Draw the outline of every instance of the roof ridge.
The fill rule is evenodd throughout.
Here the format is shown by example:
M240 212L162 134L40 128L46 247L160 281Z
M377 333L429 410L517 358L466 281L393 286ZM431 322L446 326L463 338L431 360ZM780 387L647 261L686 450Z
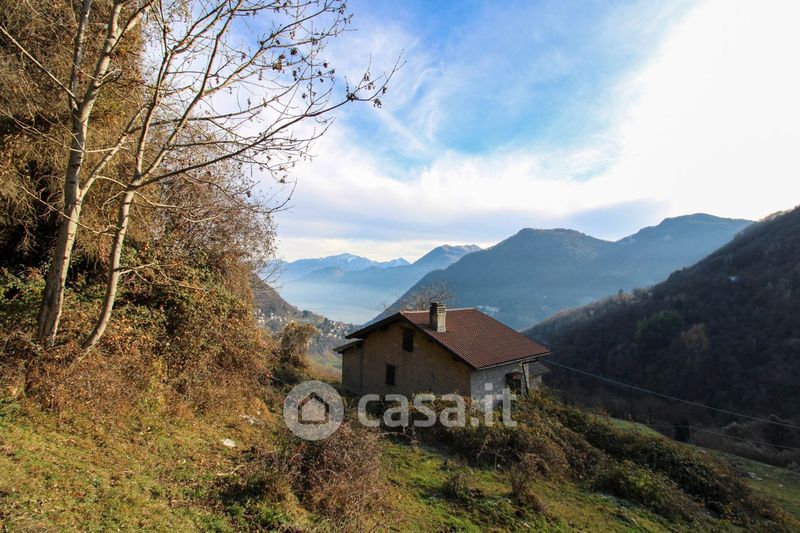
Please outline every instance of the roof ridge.
M462 307L460 308L446 308L447 312L455 311L476 310L478 309L474 307ZM427 313L430 311L426 309L427 310L400 310L399 313Z

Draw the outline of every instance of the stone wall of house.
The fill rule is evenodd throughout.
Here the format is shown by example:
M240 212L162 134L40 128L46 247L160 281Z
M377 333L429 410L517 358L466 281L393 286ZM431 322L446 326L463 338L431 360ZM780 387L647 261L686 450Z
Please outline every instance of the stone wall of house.
M541 375L535 376L530 374L530 365L526 363L522 365L525 376L525 380L528 385L530 391L536 390L540 390L543 385L543 380Z
M363 352L361 344L345 350L342 354L342 382L345 389L350 392L355 393L360 393L362 386L362 362Z
M399 321L373 331L364 340L360 348L347 349L343 355L343 382L346 388L352 392L363 394L371 393L383 395L392 393L410 396L416 393L429 392L439 395L453 393L468 395L471 390L470 368L466 364L420 332L415 330L413 341L413 352L403 351L403 329L412 327ZM386 385L386 365L395 365L395 386ZM355 367L360 362L360 373Z
M479 402L479 406L483 406L482 400L487 394L495 396L502 394L506 384L506 375L515 371L521 371L521 364L516 362L480 370L473 371L471 377L470 395L473 401ZM491 390L486 391L486 384L491 384Z

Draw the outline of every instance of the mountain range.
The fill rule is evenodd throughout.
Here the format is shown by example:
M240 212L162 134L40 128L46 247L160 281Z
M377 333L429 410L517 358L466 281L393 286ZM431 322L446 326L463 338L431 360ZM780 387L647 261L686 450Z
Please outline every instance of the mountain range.
M314 272L324 269L335 269L339 271L358 271L373 267L381 269L409 265L409 262L402 258L393 259L388 261L375 261L365 257L347 253L319 258L300 259L295 261L289 262L281 260L276 261L267 268L271 272L275 272L284 281L291 281L302 278Z
M526 331L527 335L554 349L554 362L691 401L763 417L774 415L800 423L800 232L800 207L747 227L734 240L691 267L677 271L651 289L615 296L588 306L564 311ZM571 398L595 404L615 412L623 408L629 413L634 402L645 403L643 417L657 416L660 399L613 387L601 387L597 381L555 367L549 383L570 391ZM669 403L660 407L670 422L694 425L716 419L720 425L739 419L731 434L791 446L800 446L800 430L792 436L786 426L765 423L756 435L744 433L741 418Z
M468 254L481 250L477 245L442 245L432 250L413 263L409 263L403 259L381 262L350 254L344 254L318 259L303 259L282 265L278 272L277 287L282 297L298 306L344 322L361 323L365 322L390 303L423 276L434 270L445 268Z
M721 218L705 214L696 214L666 219L656 226L645 228L632 235L616 241L603 240L569 229L524 229L493 247L468 254L446 268L429 272L387 309L396 310L416 292L437 284L446 287L454 296L451 305L477 307L512 327L519 328L530 326L563 309L582 305L621 291L652 285L663 280L673 271L693 264L726 243L752 222L747 220Z

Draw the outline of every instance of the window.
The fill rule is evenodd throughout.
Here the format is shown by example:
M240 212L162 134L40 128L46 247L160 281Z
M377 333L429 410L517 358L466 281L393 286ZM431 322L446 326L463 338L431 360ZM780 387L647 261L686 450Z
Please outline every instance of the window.
M515 371L510 373L506 374L506 385L512 392L521 393L523 389L523 381L524 377L521 371Z
M388 364L386 366L386 384L392 386L396 385L396 366Z
M414 330L406 328L403 331L402 350L409 352L413 352Z

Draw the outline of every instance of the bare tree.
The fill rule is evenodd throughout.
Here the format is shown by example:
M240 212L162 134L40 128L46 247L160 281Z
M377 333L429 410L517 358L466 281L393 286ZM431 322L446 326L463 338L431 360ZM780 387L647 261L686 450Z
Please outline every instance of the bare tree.
M405 310L427 310L432 302L448 304L452 303L455 299L455 294L444 281L437 280L416 289L411 292L406 294L398 303L399 308Z
M56 68L42 63L15 38L4 26L0 25L0 34L20 51L37 69L60 89L66 100L71 119L69 156L64 179L62 216L40 310L38 332L40 338L50 345L54 341L60 319L66 279L76 235L79 226L82 206L87 193L104 168L122 146L110 147L100 151L105 153L84 178L83 174L90 133L90 121L94 107L103 88L116 75L110 68L112 59L124 38L132 33L142 20L150 7L150 2L136 2L125 0L115 0L104 22L105 32L96 60L90 65L85 64L90 18L93 0L83 0L80 4L75 32L70 73L65 81L61 79Z
M331 112L349 102L370 101L377 106L398 63L389 72L374 79L369 71L339 88L333 67L323 55L325 43L345 30L350 19L341 0L113 0L104 24L105 36L90 69L84 65L87 32L93 0L82 0L75 33L72 69L68 79L61 82L57 72L40 62L0 25L0 34L13 43L65 94L72 114L70 156L65 175L62 220L39 316L39 337L49 345L55 340L61 311L66 277L85 195L99 179L113 186L106 201L116 203L116 217L108 231L111 237L105 295L95 327L84 343L85 350L97 344L110 320L120 277L143 266L122 264L123 249L134 205L178 211L191 220L201 210L204 218L225 216L210 205L175 194L183 184L212 188L242 209L259 209L250 199L257 185L265 176L285 184L293 164L307 156L310 144L327 130ZM126 39L142 39L140 83L122 98L119 110L125 117L117 134L103 146L89 146L93 106L103 91L125 74L114 58ZM110 162L123 160L129 171L105 175ZM287 198L259 205L268 212L280 207ZM218 180L215 176L228 172L239 172L240 180Z

